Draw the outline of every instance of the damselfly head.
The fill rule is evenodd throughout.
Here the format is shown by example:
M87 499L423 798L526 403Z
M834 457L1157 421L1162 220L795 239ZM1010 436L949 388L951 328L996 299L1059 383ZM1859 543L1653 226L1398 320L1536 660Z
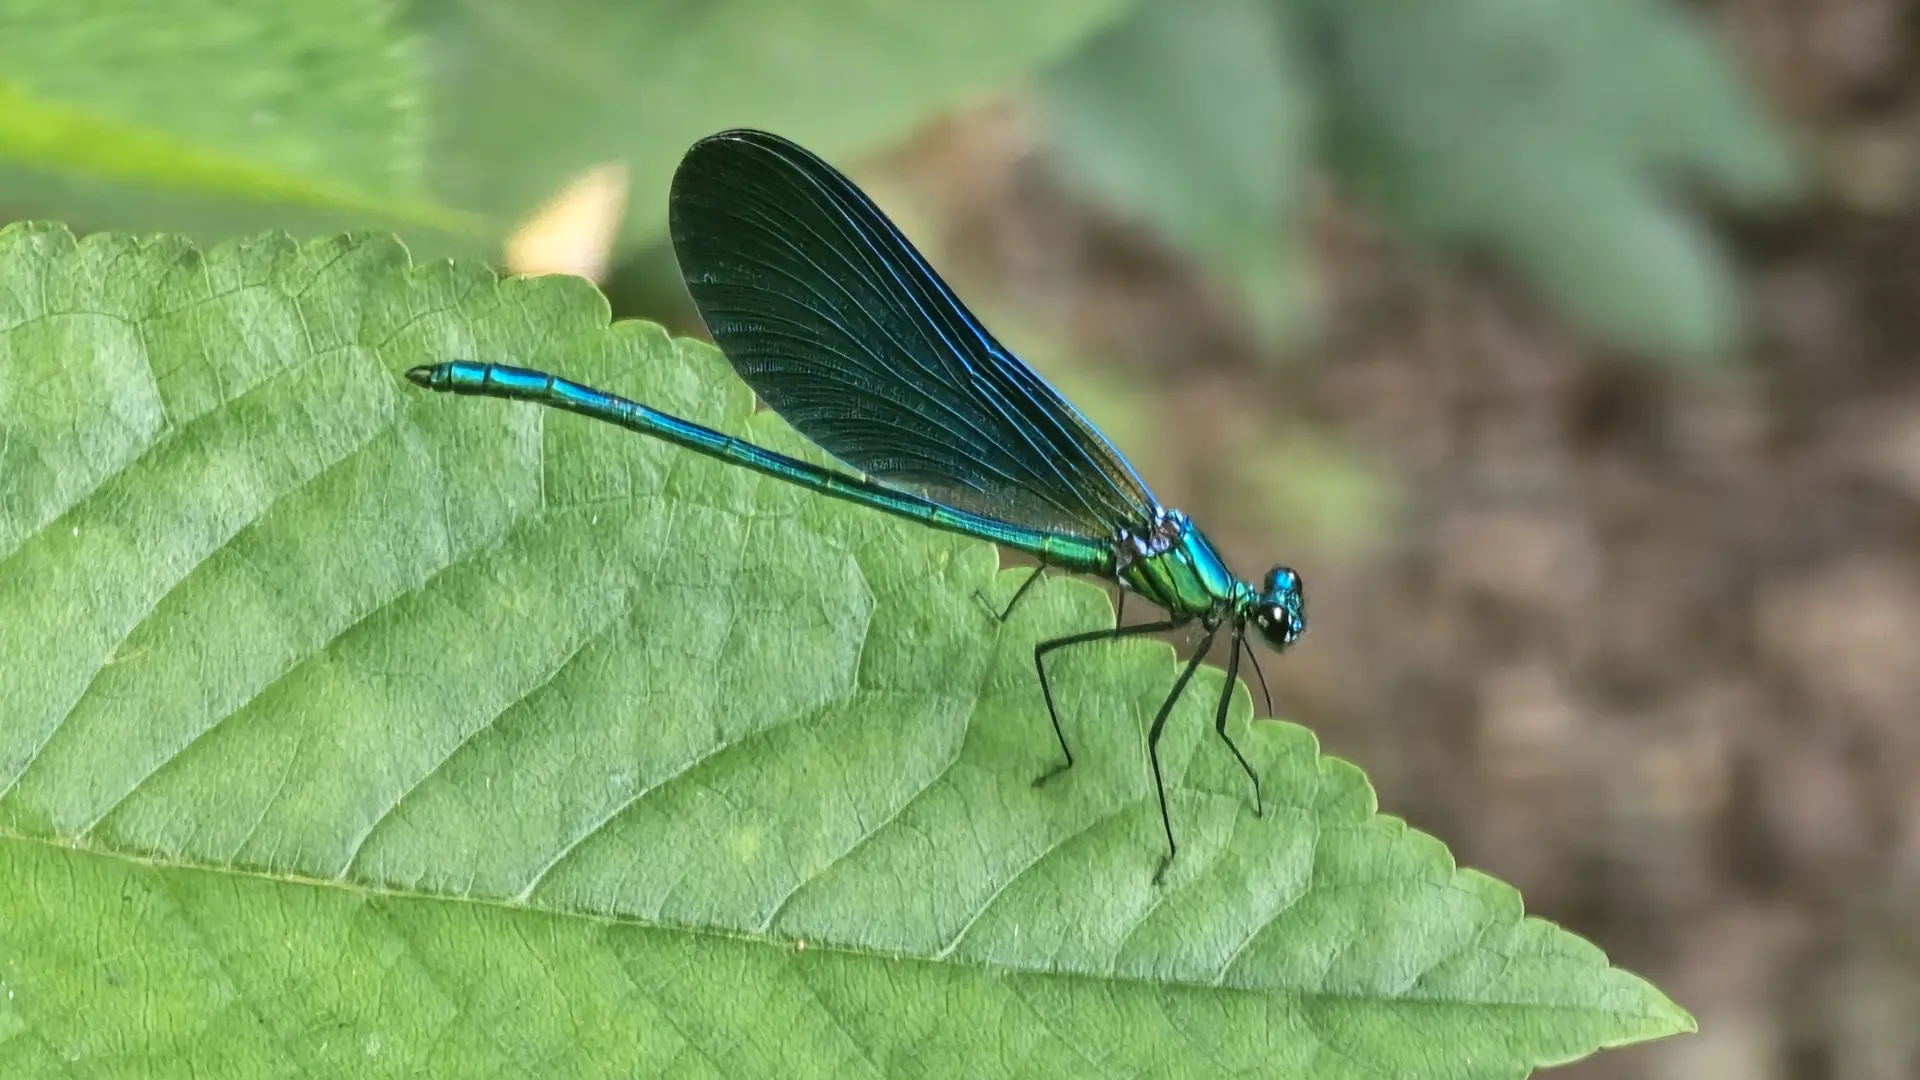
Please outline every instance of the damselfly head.
M1261 591L1250 610L1250 617L1257 630L1269 645L1282 652L1306 632L1306 606L1303 581L1293 569L1275 566L1265 577Z

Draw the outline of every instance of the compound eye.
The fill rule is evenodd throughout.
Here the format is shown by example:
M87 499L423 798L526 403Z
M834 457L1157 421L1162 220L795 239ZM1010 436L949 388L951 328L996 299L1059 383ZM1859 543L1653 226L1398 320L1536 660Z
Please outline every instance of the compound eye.
M1284 643L1289 643L1301 636L1304 631L1304 620L1280 605L1271 605L1259 610L1256 618L1263 632L1270 637L1276 637Z

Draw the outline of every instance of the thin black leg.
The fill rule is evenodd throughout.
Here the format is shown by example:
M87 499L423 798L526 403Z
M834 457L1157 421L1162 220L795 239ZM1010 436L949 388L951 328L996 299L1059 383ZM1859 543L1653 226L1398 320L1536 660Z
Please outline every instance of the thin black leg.
M1049 651L1073 645L1155 633L1178 628L1190 620L1181 619L1163 621L1082 633L1045 641L1035 646L1034 661L1051 721L1066 761L1035 780L1034 785L1039 786L1072 767L1073 756L1065 738L1052 695L1043 659Z
M1127 590L1123 588L1117 591L1115 628L1120 627L1123 622L1125 599L1126 601Z
M1180 675L1155 717L1148 734L1148 748L1168 845L1168 852L1154 874L1153 882L1158 887L1177 850L1171 827L1161 768L1157 752L1158 742L1170 713L1193 675L1209 651L1216 632L1210 629Z
M1259 679L1266 705L1267 716L1274 716L1271 694L1252 645L1246 643L1244 637L1244 628L1235 632L1240 643L1237 648L1245 650L1249 661L1252 665Z
M1244 643L1242 630L1237 628L1222 694L1217 707L1215 723L1216 733L1231 751L1252 783L1256 802L1256 816L1263 816L1263 802L1259 777L1227 732L1226 727L1230 705L1236 683L1241 651Z
M1044 573L1045 565L1043 564L1035 567L1033 572L1023 582L1003 609L996 613L982 591L976 590L975 597L997 623L1004 623L1015 606Z

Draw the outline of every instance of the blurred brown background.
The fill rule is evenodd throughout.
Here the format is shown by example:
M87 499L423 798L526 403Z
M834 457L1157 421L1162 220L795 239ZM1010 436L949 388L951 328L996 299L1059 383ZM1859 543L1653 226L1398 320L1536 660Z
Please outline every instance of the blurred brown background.
M1729 0L1710 9L1777 114L1807 136L1817 192L1788 212L1720 220L1750 292L1752 327L1742 363L1704 373L1646 364L1585 344L1511 279L1410 252L1331 198L1314 212L1323 337L1279 364L1204 275L1145 235L1065 194L1033 154L1033 118L1019 105L978 109L930 128L880 170L923 195L930 238L967 293L1069 340L1073 355L1123 373L1154 424L1148 478L1162 498L1202 519L1243 569L1283 558L1306 572L1314 606L1311 638L1270 671L1282 708L1370 773L1384 809L1444 838L1460 860L1515 883L1533 911L1585 934L1696 1013L1702 1034L1604 1054L1554 1075L1759 1080L1920 1078L1920 215L1920 17L1896 0ZM1392 482L1391 525L1375 543L1276 531L1219 462L1290 426L1317 430Z

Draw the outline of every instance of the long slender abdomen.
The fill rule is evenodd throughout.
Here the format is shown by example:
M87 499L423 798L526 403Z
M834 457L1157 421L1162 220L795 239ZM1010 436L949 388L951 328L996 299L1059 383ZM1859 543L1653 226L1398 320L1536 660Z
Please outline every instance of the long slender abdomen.
M534 402L607 422L834 497L948 531L984 539L1033 555L1050 564L1074 572L1112 576L1112 553L1105 543L1081 537L1032 529L965 511L886 486L868 478L847 474L793 458L634 402L542 371L466 361L454 361L411 368L406 374L413 383L436 391Z

